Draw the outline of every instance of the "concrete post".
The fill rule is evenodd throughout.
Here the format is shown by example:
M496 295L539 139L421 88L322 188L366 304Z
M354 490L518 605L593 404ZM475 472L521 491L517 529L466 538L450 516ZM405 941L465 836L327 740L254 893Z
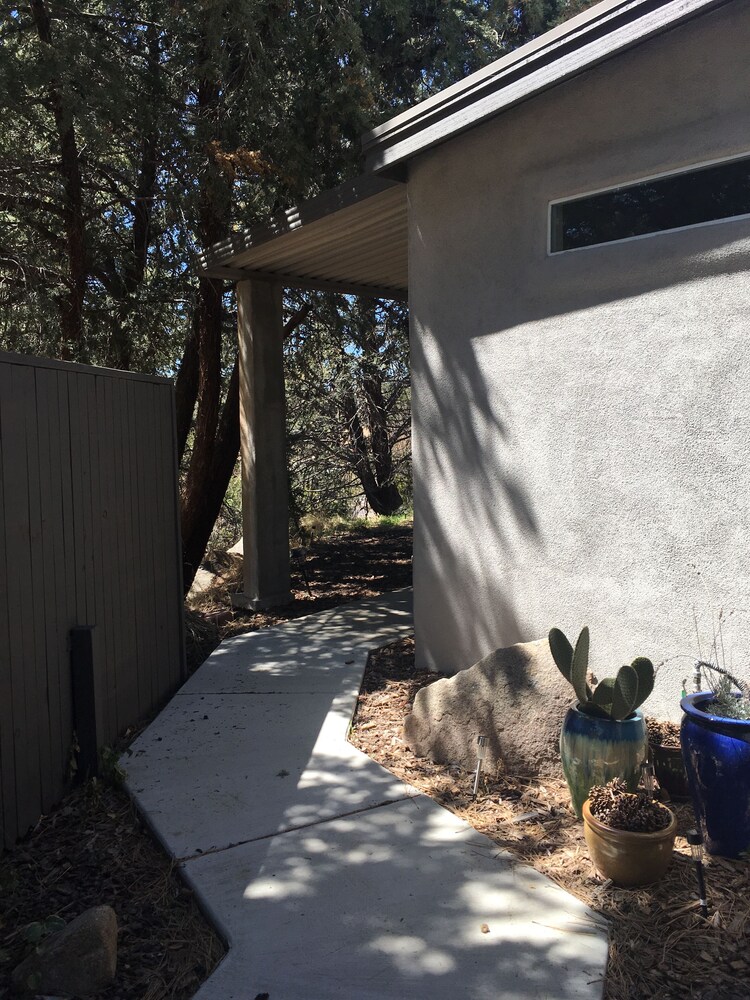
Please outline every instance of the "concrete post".
M237 302L240 369L240 415L243 515L244 593L233 596L233 605L254 610L290 602L291 597L288 522L288 480L285 446L285 398L283 354L282 290L280 285L272 282L248 280L238 282L236 290Z

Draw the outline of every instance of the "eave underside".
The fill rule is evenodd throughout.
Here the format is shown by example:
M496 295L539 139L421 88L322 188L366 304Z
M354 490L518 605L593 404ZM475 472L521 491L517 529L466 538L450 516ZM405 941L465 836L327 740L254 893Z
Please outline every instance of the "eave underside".
M366 175L287 211L277 214L267 225L250 228L207 250L200 257L201 272L207 276L229 280L261 279L277 281L286 286L399 299L406 299L408 292L408 241L406 185Z

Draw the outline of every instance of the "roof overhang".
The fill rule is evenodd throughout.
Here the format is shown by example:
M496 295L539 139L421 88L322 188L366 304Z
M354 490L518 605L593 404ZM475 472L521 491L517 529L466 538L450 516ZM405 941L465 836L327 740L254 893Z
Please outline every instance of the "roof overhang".
M278 213L268 223L246 229L204 251L199 257L200 269L206 276L231 280L258 279L275 280L287 286L404 300L408 295L407 208L406 185L370 175L355 179L289 210Z
M365 134L362 140L368 170L398 176L408 159L628 49L733 0L605 0L441 92Z
M397 299L408 298L408 238L406 185L385 177L405 177L408 159L643 42L735 0L606 0L366 134L363 139L367 167L371 172L275 216L268 222L242 231L206 250L199 258L200 270L207 276L230 280L257 279L275 280L287 286Z

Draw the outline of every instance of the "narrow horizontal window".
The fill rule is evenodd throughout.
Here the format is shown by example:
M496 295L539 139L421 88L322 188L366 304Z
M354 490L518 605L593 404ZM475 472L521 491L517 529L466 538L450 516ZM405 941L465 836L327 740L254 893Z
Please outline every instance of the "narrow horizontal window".
M552 204L550 249L553 253L626 239L750 214L750 158L743 158L652 179L571 200Z

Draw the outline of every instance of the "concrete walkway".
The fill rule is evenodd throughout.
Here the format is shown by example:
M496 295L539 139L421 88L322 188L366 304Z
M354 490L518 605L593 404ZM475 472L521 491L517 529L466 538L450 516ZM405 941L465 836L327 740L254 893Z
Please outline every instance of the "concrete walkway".
M369 649L411 632L410 592L404 591L226 640L201 667L123 758L129 790L169 853L176 858L215 925L231 945L228 955L196 995L199 1000L252 1000L267 993L270 1000L493 1000L599 998L607 955L606 930L592 911L536 871L519 863L462 821L376 764L345 741Z

